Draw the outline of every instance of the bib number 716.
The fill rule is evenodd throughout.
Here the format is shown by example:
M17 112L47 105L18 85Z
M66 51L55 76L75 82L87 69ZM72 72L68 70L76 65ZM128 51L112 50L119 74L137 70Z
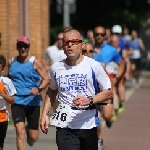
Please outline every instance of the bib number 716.
M57 108L55 113L54 113L50 119L50 124L55 126L57 127L61 127L63 128L68 126L69 122L71 122L72 118L71 116L72 112L72 110L68 105L64 104L59 104L58 108Z

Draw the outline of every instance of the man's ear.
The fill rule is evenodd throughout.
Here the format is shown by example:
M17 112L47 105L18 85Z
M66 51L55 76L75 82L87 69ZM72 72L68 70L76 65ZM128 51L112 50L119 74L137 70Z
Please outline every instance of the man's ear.
M83 41L82 46L82 51L85 47L85 43Z
M1 72L4 73L6 69L6 68L5 66Z

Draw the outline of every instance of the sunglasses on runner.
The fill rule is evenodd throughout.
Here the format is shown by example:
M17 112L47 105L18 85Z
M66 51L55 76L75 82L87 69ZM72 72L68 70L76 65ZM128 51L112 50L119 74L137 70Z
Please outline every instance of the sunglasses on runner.
M20 48L26 48L24 49L29 48L29 45L23 44L25 45L18 44L16 45Z
M95 36L100 36L104 37L105 35L105 33L95 33Z
M94 53L94 50L82 50L83 55L85 53Z
M67 41L63 40L63 44L64 46L68 46L71 41L72 46L73 45L79 45L77 44L84 42L81 40L76 39L72 40L65 40Z

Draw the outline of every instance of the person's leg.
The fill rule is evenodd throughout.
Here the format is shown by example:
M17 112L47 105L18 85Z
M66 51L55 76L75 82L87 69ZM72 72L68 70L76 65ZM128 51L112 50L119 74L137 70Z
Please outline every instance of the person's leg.
M103 150L103 145L102 132L102 125L100 124L101 125L97 126L97 134L98 140L97 143L98 141L98 146L99 150ZM100 121L101 123L102 121L101 110L102 106L97 104L96 103L96 108L98 111L98 117Z
M27 121L28 123L26 127L27 139L27 143L28 141L29 146L33 146L34 142L38 140L39 130L39 126L40 110L40 106L28 106L26 107L26 111Z
M135 62L135 70L134 74L135 80L135 89L138 89L139 88L139 84L140 72L140 68L141 60L140 59L136 59Z
M88 129L80 129L79 134L80 132L79 136L80 134L80 150L98 150L98 146L97 142L98 144L97 132L97 128L95 127L96 128Z
M83 150L81 149L80 148L80 143L78 135L78 130L74 129L62 128L56 128L56 143L58 147L58 150Z
M104 105L103 108L102 112L103 110L103 118L107 121L111 120L111 118L113 114L113 104L108 104L110 105Z
M8 121L4 121L6 122L0 122L0 150L3 150L4 144L4 142L6 135L8 125Z
M119 98L119 104L118 113L122 113L124 110L125 94L125 90L124 83L124 76L122 76L122 77L117 85L116 89L117 87L117 94Z
M11 108L12 110L12 115L14 123L16 130L16 141L17 149L20 150L26 150L26 146L25 133L25 114L24 107L25 106L21 105L14 104L14 106L13 104Z

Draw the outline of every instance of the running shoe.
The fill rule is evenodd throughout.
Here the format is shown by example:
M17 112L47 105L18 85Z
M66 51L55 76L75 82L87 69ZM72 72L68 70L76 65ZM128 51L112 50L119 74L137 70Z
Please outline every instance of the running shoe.
M28 134L28 126L26 124L25 129L27 137L27 142L30 147L32 147L34 145L34 141L30 139L30 138Z
M113 120L108 120L110 121L106 121L106 126L109 128L111 128L113 122L111 121Z
M104 150L103 141L102 139L98 139L98 150Z
M124 107L121 107L119 108L117 113L120 114L124 112Z
M117 115L115 113L111 118L112 121L116 121L117 119Z

